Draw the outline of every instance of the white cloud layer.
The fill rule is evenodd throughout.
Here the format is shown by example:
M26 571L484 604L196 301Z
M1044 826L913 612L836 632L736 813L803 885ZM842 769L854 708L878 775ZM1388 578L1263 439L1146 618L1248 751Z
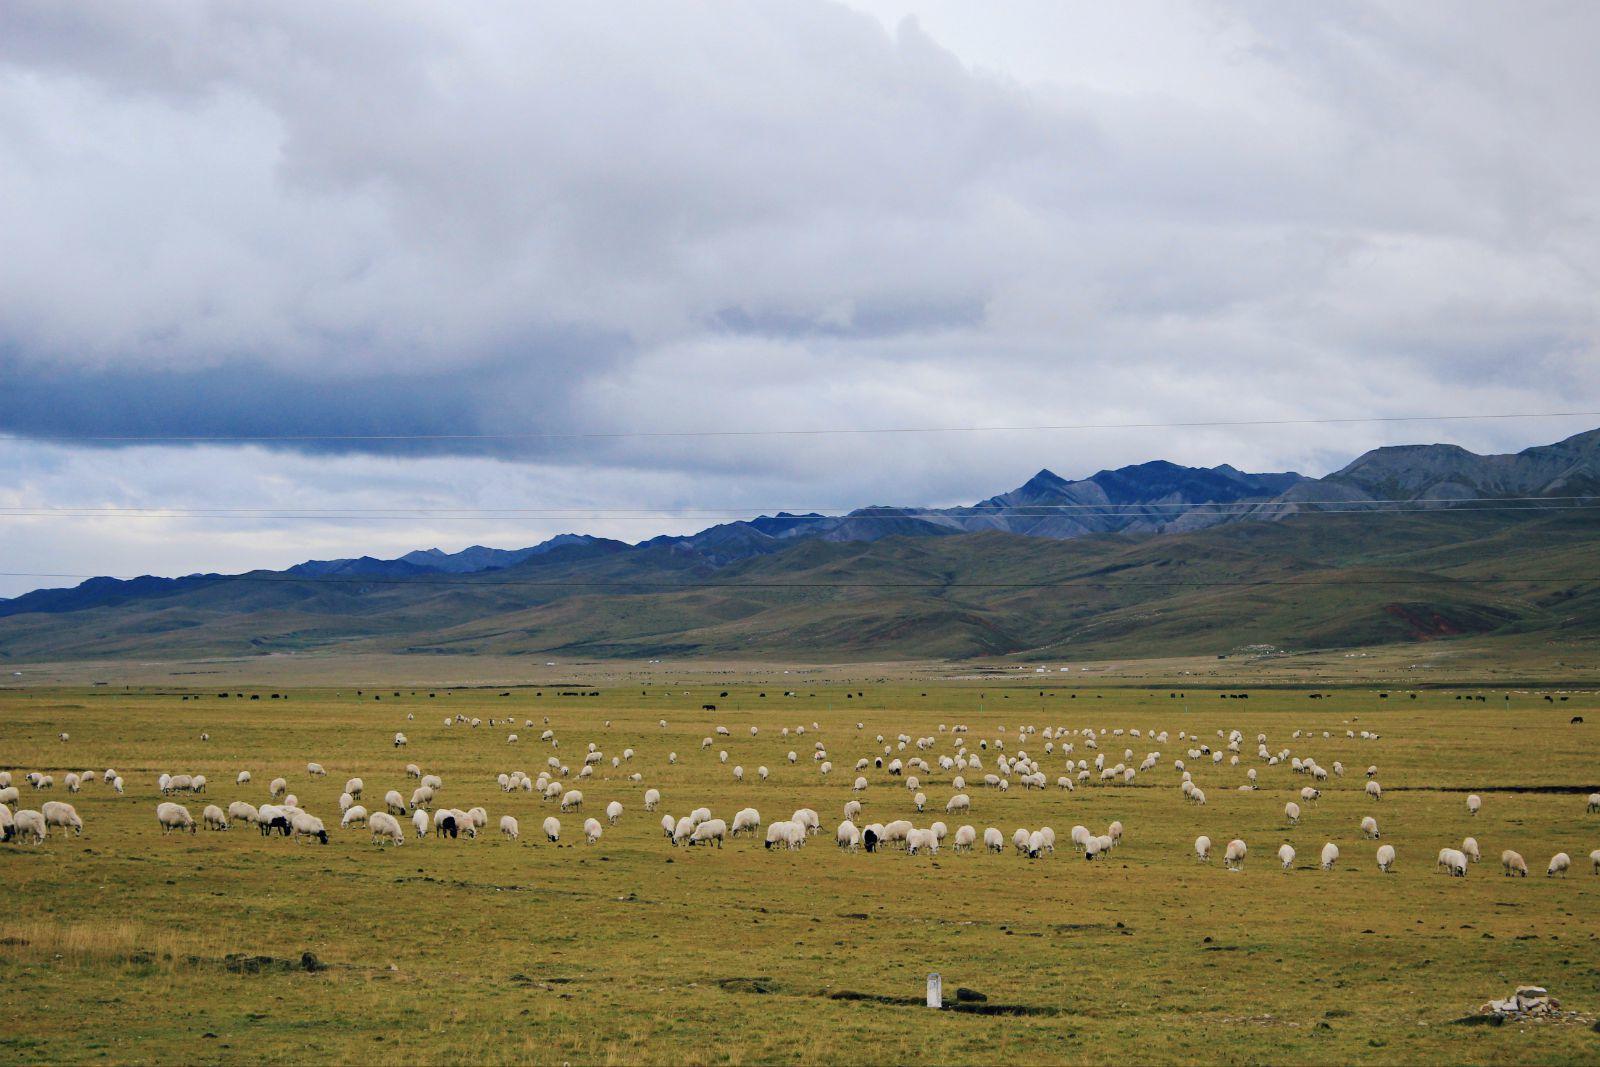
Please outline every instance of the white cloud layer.
M1597 311L1600 9L1568 4L967 4L912 0L671 5L84 3L15 0L0 38L0 430L34 439L92 434L610 433L663 430L1177 421L1590 409L1600 405ZM873 438L552 438L500 445L133 449L0 442L0 499L19 503L338 507L349 501L539 507L816 506L967 501L1013 486L1044 465L1068 475L1153 458L1321 473L1375 444L1442 438L1490 451L1555 440L1596 420ZM225 523L0 519L0 549L10 571L173 572L478 542L512 546L572 527L634 538L695 523ZM42 583L0 578L0 596Z

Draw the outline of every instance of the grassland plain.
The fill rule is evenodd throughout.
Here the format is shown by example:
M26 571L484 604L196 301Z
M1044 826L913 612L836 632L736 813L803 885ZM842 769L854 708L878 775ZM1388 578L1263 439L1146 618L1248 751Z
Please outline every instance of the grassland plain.
M992 678L962 684L854 685L774 672L766 678L578 689L11 688L0 693L0 767L54 772L54 799L72 799L87 822L83 837L0 848L8 908L0 924L8 1022L0 1028L0 1057L13 1062L438 1061L728 1063L1081 1061L1578 1063L1600 1060L1600 816L1585 814L1583 792L1600 786L1600 699L1590 692L1489 691L1487 702L1456 700L1459 691L1253 690L1247 701L1191 690L1035 686ZM1171 731L1170 740L1102 738L1100 752L1162 758L1132 784L1029 791L974 788L972 816L959 821L1011 830L1050 824L1061 838L1056 856L843 854L832 845L856 762L899 733L936 736L929 760L952 749L939 726L965 722L969 747L998 736L1039 760L1053 782L1064 760L1016 731L1025 725ZM490 810L490 831L477 841L411 840L381 851L363 830L333 830L327 847L261 838L252 830L162 837L154 817L160 772L206 773L208 795L184 800L197 817L203 804L266 800L266 782L284 775L304 806L333 826L343 780L358 774L370 809L400 788L407 762L443 776L441 803ZM824 828L808 849L773 854L743 837L724 849L671 849L658 828L661 811L682 815L697 805L725 818L749 804L766 822L806 804L821 813ZM591 740L607 754L550 846L538 832L553 803L501 792L494 775L520 767L533 775L553 752L537 740L547 717L574 772ZM1542 983L1584 1019L1503 1027L1452 1023L1522 982ZM1308 780L1251 758L1254 735L1348 771L1286 827L1283 804ZM1210 803L1185 802L1173 766L1180 731L1247 735L1246 759L1193 767ZM871 771L865 818L928 823L951 793L951 772L922 774L930 814L917 817L902 781ZM982 992L1020 1015L933 1012L918 1006L926 973ZM1074 822L1100 832L1114 818L1128 829L1110 861L1085 864L1066 842ZM1243 873L1194 862L1192 840L1243 837L1252 847ZM1477 836L1486 860L1458 881L1434 869L1437 849ZM114 767L127 780L123 797L98 782L67 798L61 778L67 772ZM1398 853L1397 871L1384 876L1358 819L1373 813ZM623 802L623 820L592 847L582 844L581 820ZM1526 881L1502 878L1494 858L1515 846L1535 871ZM446 715L515 718L515 726L443 726ZM1568 879L1543 876L1559 849L1575 857ZM1284 840L1299 850L1295 870L1280 871L1273 854ZM1334 871L1314 868L1323 841L1343 851ZM520 842L492 831L501 813L517 816ZM1368 764L1377 765L1385 797L1362 794ZM836 769L822 777L809 754L818 739ZM665 795L656 814L643 811L642 791L654 785ZM1249 765L1261 771L1261 789L1241 794ZM703 751L700 740L725 724L732 733ZM1475 819L1464 792L1479 791L1485 807ZM613 770L608 757L633 747L634 759ZM308 760L324 764L327 778L309 778Z

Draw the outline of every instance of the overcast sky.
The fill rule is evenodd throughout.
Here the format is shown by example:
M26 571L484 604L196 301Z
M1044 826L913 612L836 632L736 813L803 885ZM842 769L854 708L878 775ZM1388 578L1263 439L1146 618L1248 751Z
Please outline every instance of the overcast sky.
M527 517L455 520L0 517L0 570L167 575L481 543L514 548L569 529L635 539L709 524L657 514L968 502L1015 486L1043 466L1069 477L1152 458L1324 475L1376 444L1437 440L1500 452L1567 437L1600 419L773 438L599 436L647 432L1245 420L1591 410L1600 407L1600 63L1600 6L1593 3L945 3L917 0L690 4L5 2L0 21L0 433L0 507L519 508ZM83 436L270 436L581 434L489 442L86 443ZM0 596L71 580L0 577Z

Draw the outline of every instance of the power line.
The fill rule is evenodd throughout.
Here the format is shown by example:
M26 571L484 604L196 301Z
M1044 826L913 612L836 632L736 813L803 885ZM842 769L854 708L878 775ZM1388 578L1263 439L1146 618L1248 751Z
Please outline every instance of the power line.
M995 516L1027 518L1125 516L1168 513L1178 516L1195 513L1224 516L1247 515L1264 508L1317 507L1310 515L1457 514L1482 512L1525 511L1548 513L1600 509L1600 504L1567 502L1596 500L1592 497L1526 498L1492 498L1495 503L1479 503L1471 499L1445 498L1415 500L1205 502L1193 504L1018 505L1013 507L929 509L894 508L892 513L783 514L783 521L820 522L847 519L926 519ZM675 519L716 520L753 522L748 512L715 513L694 511L612 512L545 511L529 509L377 508L358 510L131 507L120 508L0 506L0 518L101 518L278 520L504 521L538 519L656 522ZM1431 504L1445 507L1398 507L1390 505ZM1501 504L1499 500L1551 502Z
M1564 575L1468 577L1428 574L1407 578L1362 579L1343 576L1339 569L1329 569L1320 580L1273 579L1161 580L1108 580L1091 576L1032 582L929 581L925 582L842 581L830 582L705 582L688 579L678 582L614 580L496 580L469 575L363 576L267 574L213 575L190 575L165 581L189 581L196 585L235 582L268 584L387 585L418 587L501 587L569 589L657 589L695 591L710 589L962 589L1020 589L1157 587L1180 588L1320 587L1333 580L1342 585L1379 586L1410 586L1436 582L1454 584L1539 584L1555 582L1600 582L1600 576ZM0 572L0 577L108 578L112 576L46 572ZM126 577L111 580L132 581Z
M0 434L0 440L33 440L57 443L213 443L332 442L463 442L699 438L799 437L809 436L1081 431L1086 430L1212 428L1366 424L1592 417L1600 416L1600 411L1568 411L1278 419L1011 425L731 430L470 433L448 434L232 434L203 435L157 434Z

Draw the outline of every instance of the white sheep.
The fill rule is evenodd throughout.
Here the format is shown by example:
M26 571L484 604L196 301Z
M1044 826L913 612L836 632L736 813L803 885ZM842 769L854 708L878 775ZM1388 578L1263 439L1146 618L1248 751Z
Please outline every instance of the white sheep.
M958 812L970 812L971 803L970 796L964 793L957 793L948 800L945 809L947 814L952 814Z
M328 842L328 835L321 820L307 812L296 810L290 814L290 824L293 836L298 843L310 838L316 839L326 846Z
M1475 794L1469 794L1466 799L1466 805L1469 815L1474 816L1478 815L1482 805L1481 797Z
M280 776L271 780L269 784L269 796L275 798L283 796L287 793L287 783L285 779Z
M364 789L364 781L359 777L352 777L345 783L344 792L349 794L353 797L358 798L361 796Z
M1547 876L1553 876L1560 873L1564 878L1570 869L1571 863L1570 856L1564 852L1558 852L1551 859L1547 868Z
M552 843L558 842L560 834L561 826L559 820L554 816L549 816L543 822L542 829L548 841Z
M790 820L779 820L768 825L764 846L768 851L780 847L786 850L797 850L805 845L808 836L805 827Z
M646 812L653 812L661 800L661 795L659 790L655 788L650 788L645 791L644 796L644 804Z
M711 819L697 823L693 830L688 841L689 846L709 842L715 842L718 848L721 848L725 839L728 835L727 824L721 819Z
M32 837L34 845L42 843L47 839L48 833L47 823L42 813L35 810L21 809L12 814L11 835L20 841Z
M1361 821L1360 828L1364 836L1370 839L1377 839L1381 837L1376 819L1371 816L1365 816Z
M1600 812L1600 793L1593 793L1588 795L1587 799L1586 812L1590 814Z
M1517 852L1513 850L1506 850L1502 852L1501 859L1503 873L1507 876L1527 877L1528 871L1524 858Z
M560 809L563 813L581 808L584 799L581 791L573 789L567 792L561 796Z
M1207 835L1200 835L1195 839L1194 848L1197 862L1209 862L1212 857L1212 841Z
M969 852L973 850L977 840L976 829L970 825L962 825L956 830L953 841L953 850L959 852Z
M369 824L369 814L366 808L360 805L353 805L343 812L340 823L342 828L347 828L353 825Z
M313 762L309 762L306 767L307 774L311 776L318 777L326 775L326 771L319 763Z
M850 819L846 819L836 828L836 846L851 852L857 851L862 835L858 827Z
M1004 842L1004 837L1001 831L994 827L987 827L984 833L984 843L987 850L997 853L1003 852Z
M216 805L212 804L207 806L203 809L202 818L203 825L209 830L222 831L230 830L230 826L226 816L222 809Z
M1389 873L1393 866L1396 855L1394 847L1389 844L1384 844L1377 849L1376 860L1380 872Z
M1591 852L1589 856L1593 869L1594 875L1600 875L1600 848Z
M1381 801L1382 795L1382 789L1380 784L1375 780L1370 780L1366 783L1365 790L1366 794L1375 801Z
M427 811L419 808L413 813L412 822L416 834L419 839L427 836L430 823L429 816Z
M81 835L83 828L83 821L72 804L58 801L47 801L40 807L47 826L53 826L72 829L75 835Z
M64 777L64 785L69 793L78 793L81 788L81 780L78 774L69 772Z
M730 836L736 837L742 832L754 833L761 827L761 819L757 809L747 807L737 812L734 817Z
M1320 858L1320 866L1322 870L1332 870L1340 855L1340 850L1334 842L1328 842L1322 847Z
M1228 843L1225 849L1224 862L1225 867L1230 870L1241 870L1247 854L1247 845L1242 839L1234 839Z
M174 830L187 830L191 833L196 833L196 824L188 810L182 805L172 802L163 802L157 806L156 814L164 836Z
M1437 865L1449 875L1457 877L1466 877L1468 862L1466 854L1461 850L1447 847L1439 851Z
M1462 841L1461 850L1471 863L1476 863L1481 861L1481 853L1478 843L1474 837L1467 837Z
M1298 824L1301 814L1301 810L1298 804L1291 801L1285 805L1284 813L1289 825L1293 826Z
M1283 871L1292 869L1293 863L1296 856L1295 849L1288 843L1283 843L1278 850L1278 857L1281 863Z
M404 832L398 820L393 814L386 812L374 812L367 821L368 828L371 832L373 843L381 845L387 842L398 846L404 844Z

